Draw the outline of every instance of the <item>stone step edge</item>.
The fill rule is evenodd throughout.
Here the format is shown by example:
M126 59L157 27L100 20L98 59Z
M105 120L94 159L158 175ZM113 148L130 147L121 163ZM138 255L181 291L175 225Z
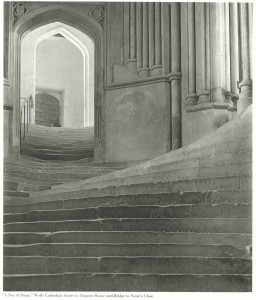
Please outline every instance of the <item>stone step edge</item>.
M35 224L42 223L54 223L67 221L68 222L84 222L82 221L91 222L98 222L108 220L108 221L117 220L121 221L124 220L152 220L152 218L100 218L98 219L85 219L65 220L45 221L22 222L18 222L6 223L7 224L18 224L16 223L22 224L26 224L37 223ZM252 218L225 218L227 217L221 218L219 217L215 218L211 218L206 217L202 218L153 218L154 221L159 220L166 220L164 221L171 220L245 220L252 221Z
M183 235L181 234L200 235L233 235L252 236L252 233L222 233L214 232L210 233L204 232L178 232L174 231L172 232L170 231L166 232L146 231L97 231L93 230L89 231L83 231L80 230L76 231L57 231L53 232L49 231L43 232L24 232L20 231L12 232L3 232L4 235L13 234L25 234L46 235L55 235L60 233L64 234L65 233L70 234L75 233L73 234L80 233L90 233L111 234L119 234L124 233L122 234L130 233L134 233L138 234L149 233L157 235L158 234L165 234L169 235L174 234L178 234Z
M120 275L124 275L145 276L160 276L158 277L165 276L181 276L179 277L188 276L198 277L207 276L211 277L224 276L234 277L245 276L252 277L252 274L203 274L185 273L181 274L165 273L114 273L86 272L62 272L64 273L44 274L4 274L3 277L36 277L41 276L39 277L46 276L53 276L74 275L78 275L83 277L88 276L90 277L96 275L111 275L115 276Z
M79 180L80 182L76 181L76 184L82 185L77 188L70 187L73 189L71 189L64 184L60 185L58 190L50 189L51 193L44 193L40 192L36 193L31 193L30 200L38 199L40 203L40 197L50 196L58 194L63 194L79 192L83 191L84 192L92 190L102 191L102 190L111 188L118 191L118 188L124 188L128 187L130 188L135 187L141 185L155 186L160 185L167 185L171 186L174 184L182 184L185 182L193 182L208 181L212 182L215 180L223 180L223 177L206 177L204 178L199 178L181 179L170 181L165 181L141 183L122 184L117 186L112 183L109 185L105 185L101 186L101 181L97 182L93 182L91 187L91 182L88 182L88 180ZM252 176L246 175L239 176L234 176L224 177L230 179L239 180L239 188L233 189L232 190L241 190L241 180L245 178L252 182ZM194 190L182 190L181 193L189 192ZM217 185L215 191L221 190ZM202 192L207 190L199 191L197 192ZM157 195L159 193L153 193ZM127 195L126 193L121 195Z
M191 246L198 246L202 247L207 246L214 246L218 247L223 246L228 247L228 246L236 248L242 250L246 249L248 253L247 252L248 256L241 256L241 258L248 257L246 258L250 258L251 254L250 254L252 247L252 245L245 245L221 244L214 244L210 243L202 244L198 245L197 243L83 243L72 242L68 243L43 243L21 244L3 244L3 248L15 248L13 249L26 248L40 246L41 246L45 245L50 247L59 246L63 247L71 245L82 246L86 245L87 246L94 246L101 245L105 247L106 246L124 246L122 247L131 246L159 246L157 247L166 246ZM185 257L183 256L178 256L174 255L176 256L167 256L170 257ZM111 256L114 257L124 257L119 255L118 255L116 256ZM135 255L136 257L140 257L141 256ZM152 257L152 254L148 256ZM103 256L105 257L109 257L110 256ZM226 257L231 257L229 256L223 256ZM12 256L13 255L8 255L8 256ZM132 255L128 255L126 256L130 256ZM32 256L34 255L29 255ZM198 256L193 256L196 257Z
M149 205L121 205L101 206L90 207L80 208L66 209L62 208L58 209L51 209L47 210L43 209L42 210L38 209L32 210L28 212L18 213L6 213L2 214L5 216L14 215L21 215L28 214L34 212L53 212L66 211L70 212L75 211L92 210L90 209L96 210L100 209L121 208L121 209L128 208L135 208L133 207L140 208L149 208L147 207L157 208L186 207L199 207L206 206L213 207L224 206L234 207L243 205L244 206L252 206L252 204L246 203L219 203L213 204L209 203L205 203L203 204L180 204L160 205L155 205L157 204Z
M147 255L139 256L137 255L133 256L129 255L125 256L88 256L84 257L68 256L52 256L52 255L45 257L47 256L33 255L26 255L22 256L16 255L11 256L9 255L4 255L3 258L34 258L47 258L68 259L96 259L100 261L102 259L108 258L109 259L130 259L132 260L138 258L138 259L145 258L160 259L158 260L168 259L172 260L174 259L178 259L183 260L181 259L187 258L196 260L201 259L199 260L216 259L222 259L237 260L252 261L252 258L248 257L240 257L232 256L234 257L226 256L175 256L156 256L152 255L146 256Z
M165 195L170 195L170 196L179 194L181 196L186 193L209 193L214 192L212 193L221 192L229 192L230 190L206 190L204 191L196 192L192 191L178 192L174 192L154 193L150 193L142 194L138 193L134 194L124 194L100 196L88 196L90 197L82 196L74 198L62 199L49 199L51 200L42 199L42 201L17 203L10 203L14 201L13 200L13 199L4 200L4 205L13 206L34 205L38 204L39 203L47 203L59 201L60 203L66 201L77 201L82 200L87 201L88 198L92 201L97 199L101 199L101 200L107 197L109 197L117 199L120 197L135 197L148 195L152 196ZM242 189L232 190L233 191L242 192L246 192L250 191L251 195L252 193L252 189L247 188L249 189ZM227 202L219 202L219 204L224 204ZM34 200L31 195L29 200ZM28 198L24 199L28 201ZM16 200L20 201L20 199L16 199ZM48 195L44 195L42 196L46 196ZM90 208L91 206L87 207Z

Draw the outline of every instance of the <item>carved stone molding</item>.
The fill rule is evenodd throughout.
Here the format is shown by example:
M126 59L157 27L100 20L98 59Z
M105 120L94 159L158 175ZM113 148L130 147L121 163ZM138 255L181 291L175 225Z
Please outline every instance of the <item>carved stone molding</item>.
M236 112L237 110L237 108L236 107L231 105L227 103L223 103L209 102L210 103L205 103L189 106L187 106L186 111L188 113L200 111L212 109L222 109L227 110L232 112Z
M104 13L104 9L101 7L95 7L91 9L90 8L88 15L89 13L89 16L97 21L101 26L103 29L103 23L105 15Z
M14 23L20 18L28 13L28 9L25 3L23 2L14 2L13 5L13 11Z

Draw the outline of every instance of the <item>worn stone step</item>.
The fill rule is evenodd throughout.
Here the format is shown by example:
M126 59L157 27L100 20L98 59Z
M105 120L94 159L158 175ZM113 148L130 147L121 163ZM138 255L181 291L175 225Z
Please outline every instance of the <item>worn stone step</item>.
M54 142L54 144L50 141L47 143L40 140L41 141L34 141L26 140L22 142L22 148L25 149L37 150L44 149L58 150L75 151L75 150L79 151L93 149L94 145L94 141L84 141L80 143L74 142L67 143L61 142L63 143L58 142Z
M23 179L34 180L32 179L37 179L41 181L42 183L43 181L50 182L60 182L63 180L71 179L72 180L78 180L90 178L94 176L99 176L99 174L91 173L68 173L59 171L58 173L56 170L56 173L52 172L49 173L45 172L41 172L31 171L27 172L21 171L7 171L9 172L5 172L6 176L11 176L15 177L18 176L22 176Z
M19 197L29 197L29 193L27 192L20 191L4 190L3 194L4 196Z
M21 203L19 198L4 199L4 213L20 213L35 210L66 209L84 208L89 207L121 205L166 205L199 204L251 204L252 200L252 190L223 190L221 191L190 192L178 193L143 194L137 194L109 196L91 197L88 194L87 197L75 198L71 196L68 200L63 199L55 200L48 199L48 196L42 197L40 202L32 202L39 200L36 198L29 198L27 203L25 202Z
M60 182L61 183L66 182L70 182L78 180L84 180L101 175L97 172L86 172L86 170L81 172L82 173L77 172L73 172L65 171L64 172L56 170L56 174L52 171L48 173L49 172L42 172L38 171L38 172L35 171L31 172L13 171L9 171L5 173L6 177L18 178L22 178L24 183L25 182L30 183L33 181L37 181L43 183L43 185L50 185L47 183L56 183ZM102 171L101 174L106 174L106 171Z
M5 175L4 180L13 182L17 183L17 188L14 190L21 191L39 191L46 190L51 188L51 185L39 181L31 180L24 180L23 178L15 177L10 177L6 176Z
M92 158L94 154L92 153L94 152L83 154L60 154L42 153L43 154L31 152L26 151L21 153L24 154L37 158L39 158L43 160L47 160L64 161L68 161L79 160L84 158L91 157Z
M60 166L60 163L59 161L48 161L42 160L32 157L25 155L21 155L19 158L11 156L9 157L5 157L4 161L4 165L8 164L11 165L15 164L31 166L56 166ZM93 163L95 159L91 158L83 158L83 159L76 161L68 161L61 163L63 165L67 165L65 166L77 164L81 165L84 164Z
M86 220L76 220L54 221L28 222L18 222L5 224L3 227L5 232L46 232L69 231L145 231L168 232L189 232L222 233L246 233L250 234L252 231L252 224L251 219L237 218L228 218L230 219L217 218L174 218L164 219L108 219Z
M140 174L164 171L175 169L193 167L210 167L222 165L230 165L239 163L250 162L252 161L252 149L251 148L247 149L241 150L236 150L231 152L223 153L208 153L206 150L206 153L196 153L197 155L190 157L171 159L171 155L169 160L167 159L162 161L155 164L153 163L155 159L137 166L124 170L117 175L118 178L122 174L129 175Z
M136 166L126 171L127 173L136 171L137 170L143 170L144 167L148 169L152 168L159 168L165 165L167 165L180 160L187 159L199 158L209 156L213 157L213 156L217 157L220 155L236 153L240 153L244 151L250 152L252 148L252 143L251 136L246 138L240 138L239 141L235 139L231 138L231 140L226 140L230 138L225 137L225 143L223 142L219 144L215 142L213 145L209 140L209 143L205 143L205 140L200 141L183 148L177 149L179 150L172 151L167 154L163 155L151 160Z
M115 206L101 207L77 209L48 210L34 211L28 212L28 213L4 214L4 223L21 222L46 221L65 220L103 219L112 218L187 218L244 218L252 218L252 206L248 204L204 204L202 205L187 205L151 206Z
M32 171L47 172L59 171L66 172L74 172L72 173L79 172L89 172L100 173L101 171L106 172L111 171L120 170L123 168L121 167L110 167L106 166L106 167L102 166L100 167L96 166L92 166L84 164L80 165L75 164L71 165L70 164L66 166L64 163L64 165L54 166L31 166L24 164L20 165L16 164L11 164L13 165L5 165L4 168L4 172L13 171L23 171L28 172Z
M226 190L251 189L252 183L251 176L232 176L228 177L205 178L201 179L189 179L183 180L148 183L141 183L126 185L117 185L102 186L100 182L93 185L87 182L80 182L78 186L77 183L68 185L68 184L60 186L60 189L54 189L47 191L43 191L36 194L36 198L31 193L31 202L34 202L34 198L38 203L43 199L53 200L74 198L87 197L120 195L131 194L142 194L149 193L153 194L171 192L175 193L178 192L197 192L211 190Z
M3 244L24 244L47 243L108 243L111 241L111 243L175 243L215 244L229 245L246 246L252 245L252 234L218 233L206 233L184 232L157 232L141 231L143 232L135 231L118 232L86 231L62 231L60 232L14 232L4 233L3 238Z
M250 259L231 257L223 257L219 258L215 257L144 257L102 257L98 258L92 257L62 257L28 256L4 256L4 274L49 274L60 273L79 272L83 273L87 272L116 273L140 273L187 274L252 274L252 264Z
M179 256L177 257L189 256L198 257L196 256L209 257L244 257L249 258L251 253L250 248L230 245L207 245L185 244L138 244L140 243L132 244L109 244L105 243L105 244L100 243L96 244L82 243L78 244L72 243L49 243L44 244L16 245L4 245L3 252L4 256L46 256L69 257L91 257L114 256L155 256L159 257L164 256Z
M40 154L46 154L51 155L49 154L56 155L54 154L61 155L80 155L93 154L93 147L85 147L77 149L66 149L62 147L62 149L60 146L60 149L54 149L49 146L50 147L45 147L37 149L37 148L25 146L26 145L22 145L22 152L25 153L30 153L28 154L34 153L39 155Z
M46 274L42 275L38 274L20 275L5 275L3 279L3 290L6 291L89 291L121 291L144 292L252 292L252 275L207 275L203 274L197 275L184 274L186 275L166 274L124 274L78 273L72 273L70 274Z
M12 181L5 179L4 178L3 186L4 190L14 191L18 191L18 182L16 181Z
M36 191L40 191L51 188L51 185L54 184L58 184L48 178L47 178L40 180L40 178L33 178L29 179L21 177L23 175L21 174L17 174L15 175L6 173L6 176L3 177L7 179L8 180L12 180L18 182L19 188L19 190L22 190L28 186L29 187L33 187L33 190ZM64 182L59 182L59 184L63 183Z
M101 177L95 178L85 183L86 184L92 187L102 187L114 185L117 186L136 184L152 183L182 180L208 178L239 176L251 176L252 172L252 166L251 162L249 163L244 163L238 164L226 165L207 167L197 167L177 169L166 171L162 171L155 173L148 173L136 175L131 175L127 177L119 177L113 173L105 175L107 178ZM75 183L73 188L75 190ZM60 190L61 186L57 189Z

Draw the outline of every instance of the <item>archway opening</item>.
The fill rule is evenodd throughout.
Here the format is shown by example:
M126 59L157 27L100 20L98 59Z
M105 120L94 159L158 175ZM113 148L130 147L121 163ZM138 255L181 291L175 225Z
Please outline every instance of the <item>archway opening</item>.
M39 27L26 34L21 41L21 50L20 105L22 106L26 99L33 99L33 105L27 105L29 108L29 118L20 118L25 123L20 127L26 129L25 120L29 120L31 130L27 132L28 139L21 142L21 153L40 158L47 157L47 159L74 160L84 158L91 158L94 153L94 93L95 95L94 82L95 77L94 70L94 58L95 54L94 43L91 38L84 33L73 27L60 22L54 22ZM37 148L35 150L35 145L30 144L30 140L35 142ZM53 127L62 127L57 132ZM59 158L54 154L59 153ZM42 155L45 151L48 155ZM24 113L28 112L26 107ZM52 127L47 129L44 127Z
M57 98L60 106L60 126L70 128L94 126L94 42L85 34L73 27L59 22L54 22L37 28L29 33L22 39L21 46L21 102L32 94L34 100L37 93L46 92ZM31 111L31 123L34 124L36 119L35 113L36 109L36 104Z

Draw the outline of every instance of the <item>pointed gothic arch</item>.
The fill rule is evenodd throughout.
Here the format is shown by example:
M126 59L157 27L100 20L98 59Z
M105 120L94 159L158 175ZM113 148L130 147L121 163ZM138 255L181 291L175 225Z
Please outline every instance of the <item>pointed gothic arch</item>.
M73 27L90 37L94 43L95 49L95 63L94 86L94 116L95 138L95 159L105 160L105 113L105 85L103 73L105 65L104 56L104 36L102 27L96 20L89 16L87 16L75 9L62 5L57 4L41 8L27 14L20 18L14 25L13 46L13 61L11 75L12 73L12 96L14 100L14 125L13 136L14 146L19 147L20 121L20 79L21 57L21 39L29 32L41 26L56 22L60 22Z
M89 94L89 86L92 86L94 90L94 78L91 78L90 68L92 68L94 74L94 60L92 63L90 56L92 53L87 49L86 42L82 42L70 29L64 28L65 24L57 22L59 23L52 23L53 27L36 39L34 47L34 60L36 57L36 50L39 43L54 35L59 33L63 36L70 42L76 46L81 53L83 57L83 74L84 78L83 87L84 114L84 126L93 126L90 120L90 113L94 110L91 106L94 101L94 95ZM94 47L93 41L89 37L83 33L86 38L90 40ZM36 65L35 61L33 65ZM35 69L34 71L34 77L35 75ZM34 85L34 90L36 88Z

